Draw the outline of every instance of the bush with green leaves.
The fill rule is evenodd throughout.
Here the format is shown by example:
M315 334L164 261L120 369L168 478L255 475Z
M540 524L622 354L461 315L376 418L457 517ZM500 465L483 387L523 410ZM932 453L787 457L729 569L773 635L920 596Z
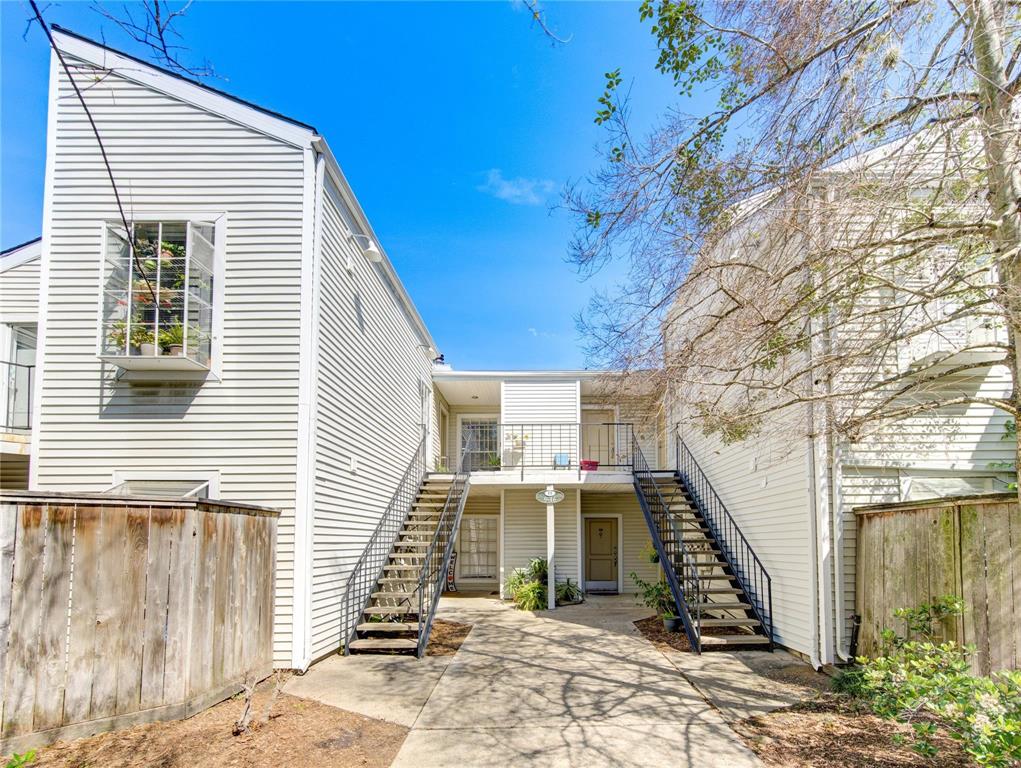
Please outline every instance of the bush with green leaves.
M542 610L548 607L548 592L546 584L536 581L529 581L521 586L517 591L514 598L517 608L524 610L531 611Z
M1021 764L1021 671L996 672L990 677L972 675L969 661L973 649L952 641L934 642L944 620L962 614L961 600L949 596L915 608L898 610L895 615L906 623L907 637L890 630L884 630L881 654L875 658L858 658L858 667L841 674L835 685L836 690L865 699L878 716L911 724L913 730L912 749L930 758L938 752L933 737L939 728L961 743L964 749L979 765L997 768Z
M34 764L37 754L34 749L22 754L14 753L6 763L4 768L27 768Z
M666 617L675 617L675 602L668 583L664 579L654 582L648 582L639 577L637 573L632 570L630 577L640 592L642 604L656 611L658 615Z
M581 602L583 595L579 585L573 582L568 578L565 582L556 584L556 601L558 605L567 604L572 604Z

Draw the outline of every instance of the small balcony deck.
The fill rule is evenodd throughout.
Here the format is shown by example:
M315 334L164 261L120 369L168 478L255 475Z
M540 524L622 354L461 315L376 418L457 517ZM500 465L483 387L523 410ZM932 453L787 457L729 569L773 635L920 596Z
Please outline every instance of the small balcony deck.
M500 484L519 482L630 482L632 467L632 445L633 425L629 423L556 423L506 424L493 422L463 427L462 444L472 446L465 458L473 483Z

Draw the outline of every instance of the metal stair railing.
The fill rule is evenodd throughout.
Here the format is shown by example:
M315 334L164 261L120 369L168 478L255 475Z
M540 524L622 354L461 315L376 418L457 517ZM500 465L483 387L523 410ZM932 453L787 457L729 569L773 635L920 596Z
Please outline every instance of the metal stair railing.
M702 605L700 576L697 560L689 553L668 506L664 500L650 468L641 450L637 437L632 435L633 481L637 496L651 534L652 540L692 650L701 654L701 611ZM671 542L663 541L663 529L671 533Z
M688 491L717 544L732 574L736 579L772 647L774 638L771 578L761 561L720 498L692 454L678 433L676 437L677 476Z
M346 583L341 604L341 618L340 635L344 643L344 652L347 656L350 642L355 639L357 626L371 599L372 592L379 581L398 536L403 528L426 475L426 441L424 436L415 451L396 489Z
M467 497L471 470L469 457L474 449L475 434L471 434L467 439L438 521L437 526L424 559L418 581L418 642L416 654L420 659L425 653L439 599L452 553Z

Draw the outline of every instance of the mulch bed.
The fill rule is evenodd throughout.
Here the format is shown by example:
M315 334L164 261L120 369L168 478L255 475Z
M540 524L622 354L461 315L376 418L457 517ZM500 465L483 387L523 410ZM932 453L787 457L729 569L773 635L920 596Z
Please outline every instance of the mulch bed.
M941 735L934 739L940 753L933 759L925 758L906 746L897 746L892 739L897 734L910 738L912 731L910 726L884 720L874 715L862 704L843 696L825 695L817 699L733 724L734 729L767 766L798 768L897 768L916 766L930 768L959 768L973 764L955 740Z
M669 632L664 628L662 619L657 616L653 616L648 618L637 620L633 623L643 636L655 645L661 647L666 647L683 652L691 652L691 647L686 635L683 631L675 632ZM708 627L702 629L701 634L705 636L720 635L733 635L735 630L728 628Z
M281 693L274 702L268 723L255 723L248 733L234 737L232 730L244 707L243 697L239 697L223 702L188 719L148 724L43 748L32 766L60 766L64 768L226 768L279 768L283 766L314 766L318 768L383 768L390 765L405 739L408 728ZM257 688L252 711L260 716L274 687L272 678Z
M434 619L426 655L431 656L442 656L455 654L471 630L473 625L439 619Z

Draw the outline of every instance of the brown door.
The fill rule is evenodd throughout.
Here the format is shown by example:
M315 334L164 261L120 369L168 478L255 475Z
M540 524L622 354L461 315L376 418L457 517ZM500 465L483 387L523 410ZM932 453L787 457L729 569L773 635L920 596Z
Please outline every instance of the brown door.
M585 518L585 591L617 593L618 589L618 535L616 518Z

